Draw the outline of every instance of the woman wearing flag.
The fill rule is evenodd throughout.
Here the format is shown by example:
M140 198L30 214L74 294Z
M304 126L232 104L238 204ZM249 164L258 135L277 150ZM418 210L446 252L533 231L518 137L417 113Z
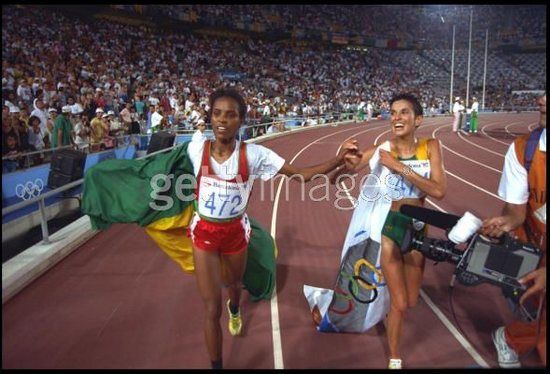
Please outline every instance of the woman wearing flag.
M382 244L379 260L390 297L390 304L387 316L387 334L390 356L388 368L393 369L401 368L399 345L402 331L402 326L406 310L416 304L421 284L424 265L424 257L420 252L412 251L402 254L399 249L403 241L406 227L413 223L411 218L399 212L399 208L405 204L423 206L426 196L442 200L446 191L446 180L439 140L425 138L417 139L415 133L423 118L423 109L415 96L408 94L399 94L390 101L391 127L393 137L379 146L374 146L362 152L349 153L345 157L345 167L336 174L353 173L368 165L382 184L378 198L367 203L373 206L368 217L357 217L369 225L370 237ZM356 211L364 203L360 201ZM360 199L366 198L361 194Z
M195 274L199 291L205 306L204 331L212 368L222 368L222 332L220 321L222 310L222 285L228 288L229 331L234 336L242 332L242 320L239 309L241 289L246 288L253 302L271 298L275 280L275 243L270 234L256 221L245 213L253 181L258 176L266 180L278 174L297 176L305 183L318 174L324 174L344 163L344 154L357 151L354 140L344 143L338 156L324 163L311 167L297 168L289 164L274 152L263 146L236 141L236 136L246 115L246 103L235 89L221 89L212 93L209 99L211 125L214 133L214 141L201 135L171 150L142 159L122 160L106 160L89 169L85 176L82 212L88 215L93 229L107 229L112 223L135 223L142 226L159 247L187 273ZM196 183L196 187L189 185L177 187L181 176ZM159 176L164 182L162 187L157 184Z
M290 176L301 176L300 180L305 183L315 175L328 173L344 162L344 155L357 149L354 141L346 141L337 157L317 165L304 168L298 168L291 165L273 151L261 145L244 143L236 140L239 129L245 118L247 107L245 101L237 90L229 88L215 90L209 97L210 120L215 138L212 142L204 138L200 138L190 143L187 150L197 180L195 212L188 229L192 241L195 272L197 283L205 308L204 332L209 355L214 369L222 369L222 330L220 324L222 309L222 285L226 287L228 292L226 307L229 314L229 331L233 337L242 333L242 320L239 308L243 277L247 259L247 249L250 236L250 223L245 211L254 180L258 176L267 181L278 173Z

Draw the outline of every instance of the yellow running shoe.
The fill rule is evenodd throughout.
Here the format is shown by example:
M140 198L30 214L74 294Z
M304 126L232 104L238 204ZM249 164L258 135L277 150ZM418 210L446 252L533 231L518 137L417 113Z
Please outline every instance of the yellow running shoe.
M230 304L230 300L227 300L226 307L227 305L227 309L229 316L229 320L228 325L229 331L232 336L236 336L241 334L242 328L242 319L240 314L240 310L237 314L233 314L231 313Z

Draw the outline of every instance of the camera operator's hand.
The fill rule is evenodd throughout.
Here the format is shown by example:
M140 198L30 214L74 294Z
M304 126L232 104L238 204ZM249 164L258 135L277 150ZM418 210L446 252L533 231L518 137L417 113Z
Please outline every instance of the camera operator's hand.
M525 219L526 215L526 204L512 204L507 202L504 207L502 215L500 216L489 218L483 221L480 233L487 236L495 238L502 236L505 232L509 232L519 227Z
M497 238L502 236L505 233L511 231L514 227L514 220L509 216L497 216L499 217L488 218L483 221L482 226L480 230L481 234L491 237Z
M529 297L539 292L545 292L546 288L546 267L544 266L526 275L517 281L523 284L527 284L528 282L533 281L533 283L520 298L520 303L522 303Z

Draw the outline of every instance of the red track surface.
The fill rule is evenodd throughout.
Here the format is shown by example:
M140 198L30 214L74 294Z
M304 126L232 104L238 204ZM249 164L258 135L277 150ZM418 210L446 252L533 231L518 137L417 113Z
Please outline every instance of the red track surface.
M202 332L202 307L193 276L186 275L160 250L141 228L135 225L117 225L97 235L80 248L3 305L2 366L8 368L209 368ZM291 181L287 195L283 186L276 217L276 239L278 244L277 291L280 332L284 368L386 368L387 352L383 326L379 326L364 334L329 334L316 332L302 290L304 284L332 289L339 263L342 244L352 210L335 209L336 188L331 185L329 201L300 201L300 184ZM410 368L465 368L477 365L474 359L436 315L423 298L408 314L402 340L404 365ZM501 171L507 146L514 138L505 128L516 135L528 131L527 127L537 122L538 113L481 115L480 123L487 133L460 137L450 132L451 118L426 118L418 133L421 138L435 134L450 150ZM454 291L453 303L457 319L468 341L490 367L498 367L490 334L492 330L512 319L512 315L498 288L486 284L469 288L457 284ZM442 201L434 201L441 209L460 216L467 210L482 218L499 213L503 202L474 186L496 195L500 172L483 167L444 148L445 169L472 185L448 174L448 193ZM301 151L293 164L310 165L331 157L345 138L355 136L363 148L369 146L380 135L379 142L387 138L388 121L376 121L372 123L323 128L273 139L264 143L289 161ZM235 338L224 332L224 367L229 368L266 369L274 367L273 339L270 302L252 303L245 291L242 309L245 323L244 336ZM451 264L427 262L422 290L455 327L449 304L449 283L453 268ZM270 184L257 181L248 213L271 230L274 194L268 193ZM538 358L534 352L522 359L524 366L538 365ZM305 188L306 198L310 189L320 183L313 181ZM341 206L351 206L342 193ZM321 197L323 191L318 190L312 196ZM351 196L358 196L356 187ZM262 186L265 197L261 202Z

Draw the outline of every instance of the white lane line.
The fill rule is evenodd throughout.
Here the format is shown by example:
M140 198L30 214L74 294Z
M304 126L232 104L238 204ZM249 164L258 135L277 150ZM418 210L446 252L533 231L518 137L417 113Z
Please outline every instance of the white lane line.
M495 138L491 136L485 132L485 129L491 126L497 124L495 123L491 124L489 124L482 127L481 130L482 134L489 138L489 139L502 144L509 146L509 143L504 142ZM519 124L519 122L515 123L512 124Z
M452 323L422 289L420 291L420 295L429 307L453 336L457 340L476 362L479 365L486 368L490 367L489 365L467 339L456 329ZM342 181L341 184L343 186L347 196L351 203L354 204L354 200L346 186ZM448 212L433 202L429 199L426 199L427 202L435 207L446 214ZM468 184L470 182L464 181Z
M448 171L445 171L446 173L463 182L489 195L498 199L499 200L501 200L500 197L468 181Z
M444 144L440 138L440 142L442 146L442 147L458 156L463 158L473 163L477 164L481 166L489 169L498 173L502 174L503 173L499 170L495 168L489 166L483 163L481 163L466 156L458 152L457 152L446 146ZM435 139L437 133L442 127L439 128L433 131L432 135ZM450 126L452 125L447 125Z
M510 132L509 127L514 126L519 124L523 124L523 122L516 122L505 126L504 128L507 133L514 137L518 136L517 135L517 134ZM528 124L527 128L529 129L531 125L537 124L535 123L537 122Z
M452 323L435 304L427 295L424 290L420 289L420 295L422 298L451 333L463 347L471 356L479 366L486 368L490 368L490 366L464 336L456 329Z
M275 284L270 302L272 326L273 354L274 354L274 369L284 369L284 364L282 350L282 346L280 326L278 307L276 283ZM284 177L279 181L273 206L271 225L271 237L276 238L277 217L279 201L281 191L284 179ZM345 129L322 137L310 143L300 150L292 159L288 164L292 164L300 155L303 152L311 146L319 141L338 134L349 131L357 130L357 128L353 128L349 129ZM381 126L377 127L372 127L367 130L374 130L380 128Z
M462 135L460 131L456 133L458 134L458 135L461 139L470 144L487 152L488 152L492 153L496 155L504 158L504 155L494 151L490 150L468 140Z

